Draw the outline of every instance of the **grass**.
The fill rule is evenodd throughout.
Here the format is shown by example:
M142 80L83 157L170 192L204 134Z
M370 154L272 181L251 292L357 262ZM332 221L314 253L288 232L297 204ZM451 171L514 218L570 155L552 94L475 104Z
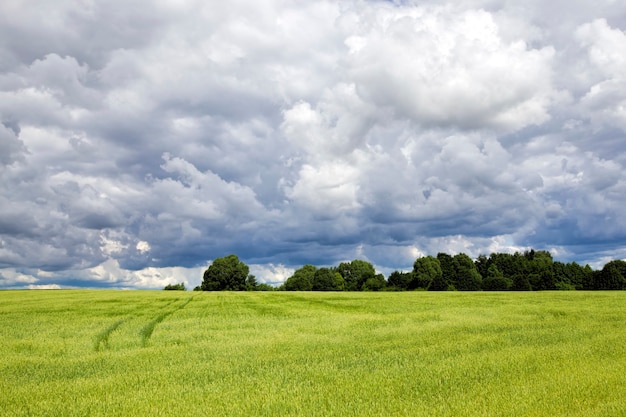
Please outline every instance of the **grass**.
M252 416L626 416L626 292L456 293L202 293L151 291L6 291L0 292L0 416Z

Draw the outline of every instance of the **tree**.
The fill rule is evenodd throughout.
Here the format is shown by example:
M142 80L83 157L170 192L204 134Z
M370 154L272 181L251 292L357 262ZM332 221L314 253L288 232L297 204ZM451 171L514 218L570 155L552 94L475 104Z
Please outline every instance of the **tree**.
M204 273L201 288L204 291L221 291L225 290L234 291L245 291L247 287L249 268L245 263L241 262L236 255L232 254L225 257L215 259Z
M363 284L361 288L362 291L379 291L386 287L386 282L382 274L378 274L373 277L367 279Z
M532 287L530 283L529 278L526 274L515 274L512 278L513 284L511 288L512 290L519 291L532 291Z
M594 278L595 272L587 263L583 269L583 280L582 285L583 289L588 290L593 289L594 283Z
M457 283L455 286L456 289L460 291L475 291L481 289L482 282L482 278L475 268L460 268L457 274Z
M457 290L464 291L469 291L480 290L482 283L482 277L478 272L475 264L469 256L463 253L460 253L452 257L457 266L455 280L454 278L453 284Z
M605 265L602 270L603 278L603 285L606 289L617 290L626 289L626 261L620 260L612 260Z
M438 259L431 256L427 256L416 259L413 269L413 279L410 284L409 289L414 289L419 288L428 289L434 279L442 277L442 270Z
M354 260L349 263L343 262L335 269L342 277L345 282L345 291L356 291L361 290L365 282L370 279L375 277L376 273L372 264L362 260Z
M398 290L406 290L408 289L413 278L413 272L401 272L396 270L392 272L389 276L387 283L389 288L394 288Z
M583 267L575 262L572 262L565 265L565 271L570 283L575 289L579 290L583 289L586 278L587 272L585 267Z
M249 291L255 291L258 285L258 284L254 275L248 275L247 279L246 280L246 290Z
M184 283L182 282L178 284L169 284L164 287L164 290L171 290L186 291L186 288Z
M601 271L594 273L594 290L620 290L626 288L626 280L620 270L621 265L620 263L625 261L611 261L605 265Z
M276 289L276 288L269 284L265 283L260 283L255 287L255 291L275 291Z
M286 291L312 291L312 286L313 278L317 270L315 266L307 264L295 271L294 274L285 281L284 287Z
M526 258L517 252L513 255L506 253L493 253L490 255L486 265L487 271L490 264L495 264L500 272L507 278L512 278L516 275L521 275L526 274L529 272L526 268ZM480 267L484 269L484 265L479 264Z
M338 273L334 272L331 268L327 268L323 267L325 268L320 268L315 272L312 283L312 287L313 291L339 291L343 290L344 286L344 282L342 276Z
M532 286L533 290L552 290L557 288L554 272L553 261L551 254L547 251L537 251L531 250L524 253L525 265L525 271L529 273L529 279Z
M557 289L556 283L553 271L550 269L546 269L541 271L540 275L540 279L538 287L533 289L542 290L552 290Z
M504 291L508 290L512 287L513 283L512 279L507 278L500 272L495 264L492 264L488 269L482 283L482 287L484 290L499 291Z
M492 263L489 258L485 255L484 254L480 254L474 263L475 263L477 270L482 277L486 277L487 275L488 269L489 267Z
M448 254L439 252L437 255L437 258L440 264L442 272L442 277L436 277L431 284L430 290L434 290L441 291L450 289L454 289L454 283L456 276L456 270L457 265L454 261L453 257Z
M566 264L557 261L553 263L553 270L554 278L556 285L557 289L569 289L575 287L572 283L568 272L568 268Z

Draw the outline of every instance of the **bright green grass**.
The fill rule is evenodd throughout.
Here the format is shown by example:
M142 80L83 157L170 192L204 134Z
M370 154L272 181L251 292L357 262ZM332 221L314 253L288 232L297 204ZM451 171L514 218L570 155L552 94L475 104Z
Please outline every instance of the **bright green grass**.
M0 416L14 416L414 416L626 416L626 292L455 293L213 293L149 291L0 291Z

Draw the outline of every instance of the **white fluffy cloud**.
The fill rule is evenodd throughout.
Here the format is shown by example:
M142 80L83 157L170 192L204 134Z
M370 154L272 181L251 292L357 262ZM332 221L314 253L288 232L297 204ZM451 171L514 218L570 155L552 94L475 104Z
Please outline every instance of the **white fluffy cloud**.
M531 49L522 38L510 43L502 39L492 15L483 10L458 12L444 7L429 8L410 8L398 11L395 7L372 11L375 17L365 14L358 34L348 38L350 68L349 73L357 82L357 90L368 100L382 107L389 107L401 118L409 118L422 125L455 126L462 128L499 128L511 130L546 121L549 117L548 108L555 94L551 82L552 77L551 62L554 55L554 48Z
M587 50L589 69L594 81L581 101L582 107L593 122L600 125L618 127L626 132L626 58L619 51L626 49L626 33L618 29L611 28L605 19L598 19L580 26L576 32L576 36L582 46Z
M562 259L598 264L607 258L626 256L626 225L620 212L625 202L626 124L626 16L617 2L525 2L523 6L502 0L415 2L358 1L336 2L235 1L212 6L189 2L88 2L70 0L46 4L37 1L5 2L0 5L0 287L95 286L158 288L175 281L197 286L203 268L214 258L234 252L250 265L260 281L279 283L304 262L325 265L356 258L367 259L383 272L410 267L415 257L440 251L476 254L529 248L550 249Z

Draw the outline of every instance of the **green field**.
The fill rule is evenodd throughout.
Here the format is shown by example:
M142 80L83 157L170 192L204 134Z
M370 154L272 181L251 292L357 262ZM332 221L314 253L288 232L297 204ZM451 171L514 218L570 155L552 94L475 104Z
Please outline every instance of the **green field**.
M123 291L0 291L0 416L483 416L626 416L626 292L454 293L342 293Z

